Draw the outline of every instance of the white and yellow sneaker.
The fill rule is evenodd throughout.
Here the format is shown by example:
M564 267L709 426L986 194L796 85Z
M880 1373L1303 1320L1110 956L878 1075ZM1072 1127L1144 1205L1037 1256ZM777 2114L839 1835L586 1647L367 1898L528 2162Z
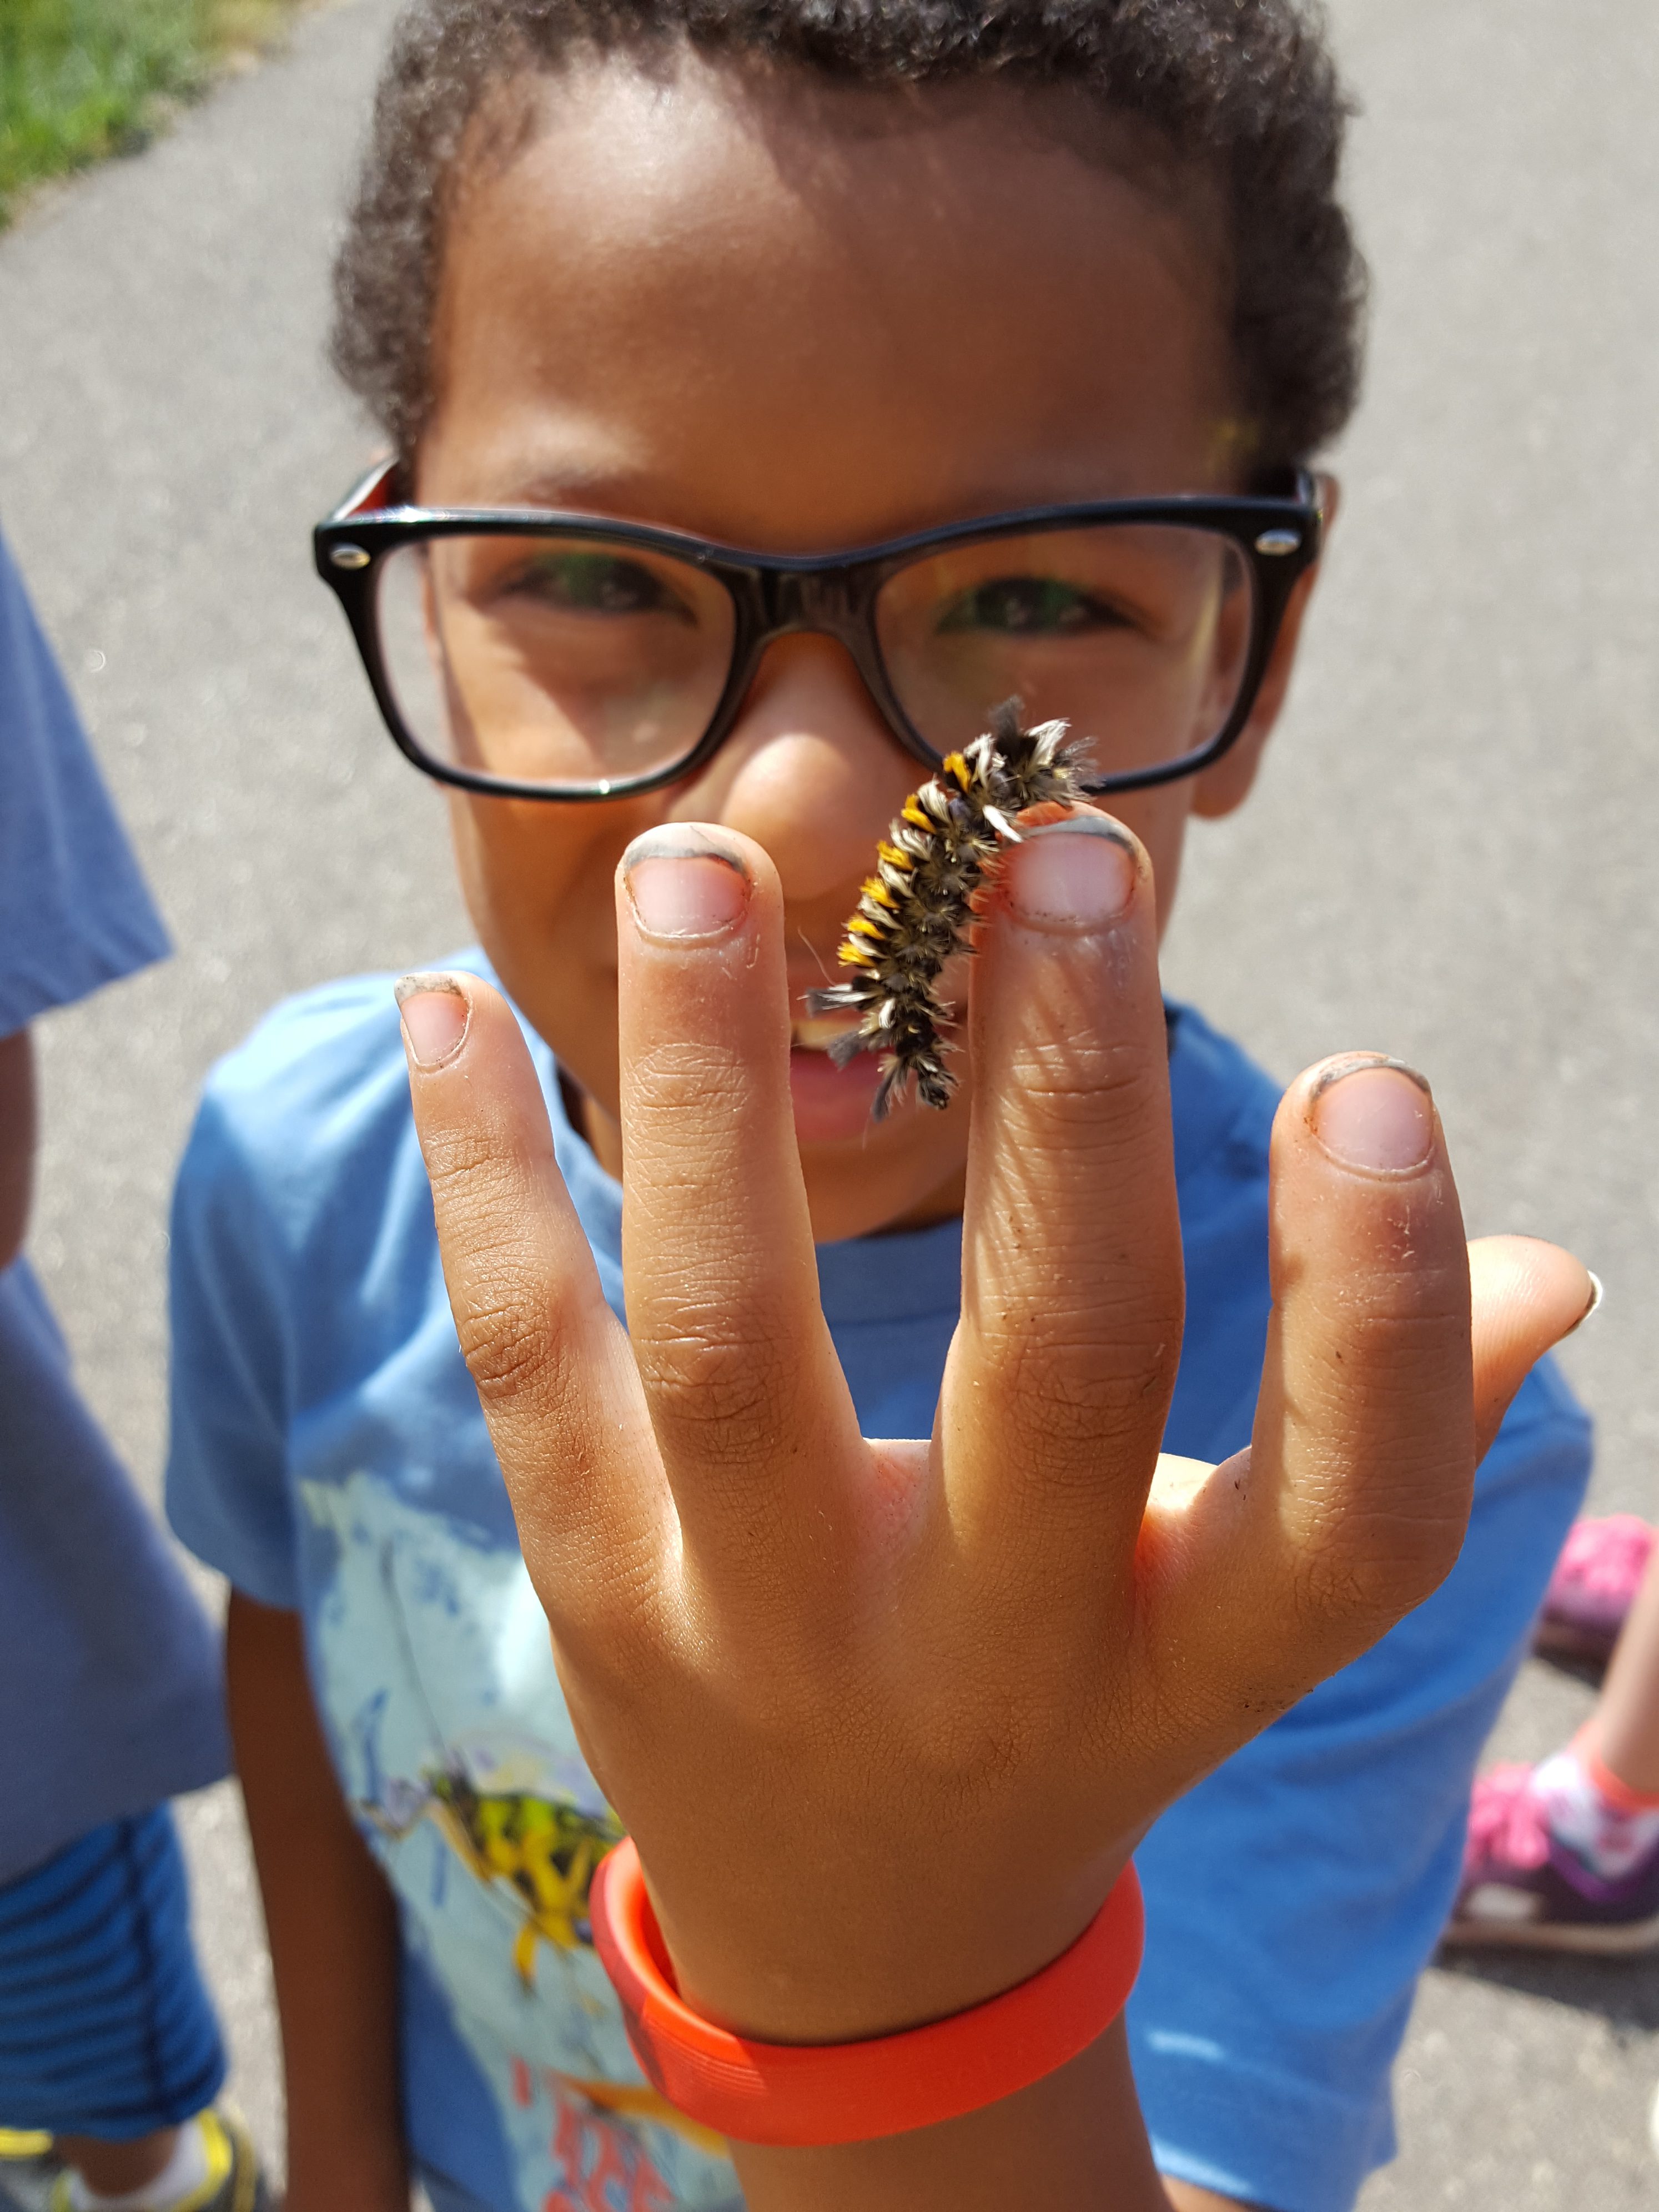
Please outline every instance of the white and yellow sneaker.
M62 2168L53 2154L52 2136L44 2132L0 2128L0 2212L48 2212L52 2186Z
M272 2201L253 2144L239 2117L227 2106L210 2106L183 2124L192 2138L180 2143L181 2154L145 2192L118 2200L127 2212L271 2212ZM74 2174L58 2166L45 2203L47 2212L82 2212L86 2204L108 2201L87 2197ZM173 2179L182 2165L186 2177L181 2188Z

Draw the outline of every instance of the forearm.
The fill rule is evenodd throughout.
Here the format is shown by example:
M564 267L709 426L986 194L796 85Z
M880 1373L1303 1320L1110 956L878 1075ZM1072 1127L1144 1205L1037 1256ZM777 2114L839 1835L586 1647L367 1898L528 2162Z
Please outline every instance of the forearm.
M32 1195L37 1122L34 1066L31 1034L27 1028L0 1038L0 1271L11 1264L21 1249L27 1230Z
M289 2212L407 2212L409 2193L398 2076L398 1938L395 1903L343 1801L309 1691L299 1618L233 1593L226 1632L231 1725L264 1904L282 2030L288 2107Z
M750 2212L1005 2212L1012 2205L1039 2203L1049 2212L1268 2212L1186 2182L1163 2179L1154 2169L1129 2066L1126 2035L1119 2024L1078 2060L1031 2089L950 2125L839 2150L802 2153L732 2146Z
M1120 2022L1079 2058L1021 2094L941 2127L830 2151L788 2152L733 2146L750 2212L1005 2212L1011 2204L1042 2204L1047 2212L1170 2212L1170 2203L1152 2163L1129 2068L1126 2035Z

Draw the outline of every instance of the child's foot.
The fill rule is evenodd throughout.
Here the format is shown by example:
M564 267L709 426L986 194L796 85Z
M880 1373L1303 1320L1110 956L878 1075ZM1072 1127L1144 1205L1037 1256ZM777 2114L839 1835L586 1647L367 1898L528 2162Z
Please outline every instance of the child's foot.
M1642 1580L1656 1532L1638 1516L1621 1514L1575 1522L1560 1555L1547 1590L1534 1638L1535 1650L1552 1656L1606 1663Z
M180 2127L179 2144L167 2170L143 2190L117 2197L89 2191L79 2176L60 2170L49 2198L50 2212L271 2212L271 2199L252 2143L240 2119L228 2108L213 2106Z
M1498 1945L1607 1954L1659 1948L1659 1809L1615 1805L1597 1787L1571 1747L1535 1767L1502 1765L1478 1780L1474 1790L1462 1886L1443 1941L1451 1946Z

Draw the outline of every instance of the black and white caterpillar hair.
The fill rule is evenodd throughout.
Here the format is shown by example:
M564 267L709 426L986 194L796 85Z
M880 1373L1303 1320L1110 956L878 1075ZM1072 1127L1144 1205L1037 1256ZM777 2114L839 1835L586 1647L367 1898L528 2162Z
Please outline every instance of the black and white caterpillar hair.
M813 1014L856 1009L860 1024L828 1048L838 1067L866 1050L887 1056L871 1112L881 1121L913 1079L922 1103L943 1109L957 1083L945 1060L951 1018L937 989L941 971L953 953L967 949L973 897L1004 844L1020 842L1015 818L1024 810L1048 802L1072 804L1086 795L1078 744L1067 739L1065 722L1050 721L1028 730L1020 726L1018 701L995 709L990 732L944 760L938 775L912 794L878 848L878 870L866 883L837 957L850 979L806 994Z

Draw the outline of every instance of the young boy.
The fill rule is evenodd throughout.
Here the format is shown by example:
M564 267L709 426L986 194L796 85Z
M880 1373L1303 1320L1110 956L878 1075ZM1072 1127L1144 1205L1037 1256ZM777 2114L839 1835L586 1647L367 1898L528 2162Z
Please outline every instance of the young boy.
M213 2106L225 2074L224 2051L191 1945L184 1863L166 1800L221 1778L228 1764L217 1639L73 1382L66 1346L21 1251L29 1210L35 1136L32 1022L166 955L167 938L102 785L70 696L3 543L0 541L0 1734L9 1771L0 1797L0 2204L49 2197L54 2212L245 2212L262 2192L251 2144Z
M1288 3L826 9L789 0L665 6L424 0L404 21L340 270L337 357L395 441L398 464L319 537L398 742L451 786L457 860L483 950L408 1005L416 1055L444 1065L498 977L526 1027L563 1180L611 1307L622 1311L622 1058L670 1096L696 1188L746 1193L775 1168L703 1102L724 1097L722 1066L620 1045L613 870L635 836L704 823L700 900L762 848L776 871L794 1026L788 1085L824 1313L864 1435L927 1436L961 1304L973 1071L949 1110L869 1121L874 1070L835 1067L799 994L823 979L878 840L910 788L1008 696L1071 721L1171 909L1188 818L1241 804L1286 689L1328 499L1296 471L1346 416L1357 378L1358 264L1334 192L1343 106L1314 30ZM280 1010L212 1078L178 1187L170 1512L182 1537L229 1576L232 1717L269 1922L288 2062L292 2211L402 2204L412 2162L441 2210L735 2203L722 2149L645 2087L587 1937L586 1884L617 1829L563 1699L483 1414L456 1341L387 978L330 987ZM1528 1382L1480 1474L1470 1541L1446 1584L1395 1631L1197 1785L1139 1846L1150 1938L1129 2024L1139 2090L1172 2203L1337 2212L1391 2149L1388 2068L1454 1887L1469 1775L1586 1477L1587 1425L1547 1369ZM1141 1403L1171 1452L1218 1462L1249 1443L1270 1322L1267 1144L1275 1089L1191 1009L1170 1010L1165 1055L1186 1294L1159 1279L1166 1377ZM1427 1158L1420 1092L1375 1067L1330 1092L1380 1123L1406 1176ZM684 1428L743 1413L715 1314L679 1356ZM1144 1198L1077 1214L1088 1235L1156 1247L1169 1226L1153 1176ZM738 1792L705 1837L711 1870L744 1863ZM1036 1177L1008 1194L1014 1224L1066 1203ZM630 1270L678 1264L668 1232L633 1245ZM1063 1451L1066 1404L1036 1413ZM1011 1925L1027 1869L1006 1863ZM988 1650L1024 1632L986 1618Z

